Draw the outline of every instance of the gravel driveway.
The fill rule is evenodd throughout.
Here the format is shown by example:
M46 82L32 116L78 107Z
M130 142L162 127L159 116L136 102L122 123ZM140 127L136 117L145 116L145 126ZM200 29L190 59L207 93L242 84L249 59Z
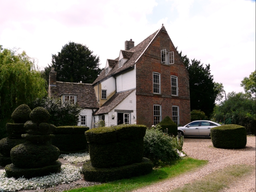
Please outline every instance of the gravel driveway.
M174 189L202 178L209 174L213 172L224 168L230 165L239 164L246 164L254 166L254 170L252 174L243 178L228 189L223 190L225 191L232 192L255 192L255 136L248 136L246 148L233 150L234 149L224 149L214 148L212 144L211 139L203 139L185 138L183 148L184 152L190 157L203 160L208 160L209 162L206 166L202 167L178 177L166 180L134 191L138 192L169 192Z

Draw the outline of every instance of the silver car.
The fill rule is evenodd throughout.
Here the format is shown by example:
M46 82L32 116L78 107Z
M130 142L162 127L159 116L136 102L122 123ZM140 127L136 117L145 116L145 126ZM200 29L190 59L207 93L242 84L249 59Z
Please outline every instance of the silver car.
M217 123L212 121L206 120L197 120L189 123L184 126L179 126L178 129L178 134L184 136L210 136L210 129L214 127L220 126L221 125Z

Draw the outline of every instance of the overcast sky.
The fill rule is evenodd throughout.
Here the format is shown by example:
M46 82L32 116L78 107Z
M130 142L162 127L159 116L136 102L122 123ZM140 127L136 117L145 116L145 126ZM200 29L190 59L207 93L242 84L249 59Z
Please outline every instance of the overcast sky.
M199 60L205 64L210 64L211 72L215 82L222 83L227 93L233 91L242 93L243 89L240 84L244 77L248 77L255 69L255 0L121 0L17 0L0 0L0 43L4 48L13 49L18 49L26 52L28 56L35 59L37 66L42 70L51 62L52 54L56 54L61 51L62 47L66 44L70 42L80 43L87 46L92 52L100 58L101 68L105 67L106 59L114 59L119 56L119 51L124 48L124 41L133 39L136 45L164 25L175 46L191 59Z

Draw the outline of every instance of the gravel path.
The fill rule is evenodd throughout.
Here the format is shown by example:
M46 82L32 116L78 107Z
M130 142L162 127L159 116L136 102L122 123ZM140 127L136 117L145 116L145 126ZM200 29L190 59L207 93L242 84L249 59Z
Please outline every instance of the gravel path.
M185 174L178 177L166 180L134 191L138 192L169 192L176 188L181 187L185 184L191 183L196 180L201 179L207 175L213 172L224 168L230 165L239 164L246 164L254 166L254 172L251 174L243 178L228 189L223 190L223 192L255 192L255 136L248 136L247 139L247 143L246 148L233 150L229 149L222 149L214 148L212 144L211 139L201 139L185 138L183 148L184 152L190 157L203 160L208 160L209 162L206 166L197 169Z

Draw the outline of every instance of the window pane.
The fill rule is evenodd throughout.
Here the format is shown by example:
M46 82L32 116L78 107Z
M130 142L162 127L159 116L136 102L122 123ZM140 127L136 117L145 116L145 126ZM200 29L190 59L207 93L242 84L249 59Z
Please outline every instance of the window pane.
M158 124L161 120L161 106L159 105L154 105L153 109L154 121L154 125Z
M81 125L86 125L86 116L81 116Z
M75 104L74 101L74 96L70 96L70 104Z
M153 93L160 93L160 74L157 73L153 73Z

